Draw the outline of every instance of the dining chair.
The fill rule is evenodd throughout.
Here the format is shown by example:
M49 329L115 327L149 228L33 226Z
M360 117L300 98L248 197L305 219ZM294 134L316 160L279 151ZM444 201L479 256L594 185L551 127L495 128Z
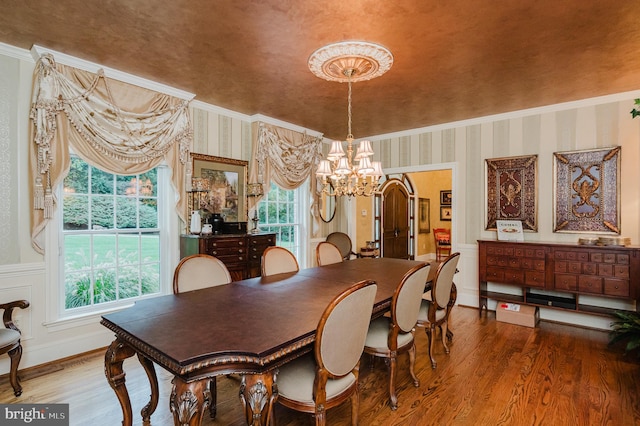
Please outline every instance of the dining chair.
M14 391L14 396L19 397L22 393L22 387L19 380L18 373L18 369L22 354L21 337L21 332L15 324L12 318L14 308L26 309L31 304L25 300L19 300L6 303L0 305L0 309L4 311L3 316L4 328L0 328L0 354L8 353L10 360L10 383Z
M271 246L266 248L262 255L261 270L261 275L265 277L277 274L291 272L296 272L300 269L298 263L293 253L283 247L277 246Z
M359 403L359 392L358 387L359 365L372 312L377 286L373 281L365 280L352 286L333 299L325 309L318 323L313 352L304 355L280 367L277 378L278 390L277 403L294 410L315 414L315 425L326 425L326 411L350 399L351 403L351 421L353 425L358 425Z
M420 308L416 326L424 328L428 338L428 350L432 368L436 368L437 364L433 355L434 340L436 327L440 328L442 342L446 353L450 352L447 341L451 339L451 335L448 336L448 322L449 316L457 298L457 290L453 281L453 277L457 270L460 253L456 252L447 257L439 266L432 283L431 296L428 300L423 299Z
M229 272L224 263L214 256L203 254L195 254L182 259L175 268L173 282L173 292L176 294L230 283L232 280ZM211 402L209 407L210 417L214 420L217 414L217 378L213 377L209 382L209 387L211 395Z
M213 256L205 254L195 254L186 257L181 260L175 268L173 280L173 290L174 294L230 283L232 280L229 272L224 263L217 258Z
M397 354L405 352L409 352L409 370L414 386L419 387L419 380L414 372L415 358L415 350L414 331L430 266L428 263L413 268L404 276L394 292L391 303L390 316L382 316L372 321L369 327L365 344L364 352L372 356L372 369L374 357L381 357L388 361L389 369L389 397L391 410L396 410L398 400L395 387L397 363Z
M334 244L330 242L325 241L319 243L316 247L316 258L318 266L322 266L341 262L344 260L342 255L338 247Z
M435 242L436 254L436 260L442 260L446 254L446 256L451 255L451 230L447 228L433 228L433 233Z
M340 232L333 232L326 237L326 241L332 243L338 247L341 253L344 260L350 260L352 255L357 257L357 255L352 249L352 242L350 238L346 233Z

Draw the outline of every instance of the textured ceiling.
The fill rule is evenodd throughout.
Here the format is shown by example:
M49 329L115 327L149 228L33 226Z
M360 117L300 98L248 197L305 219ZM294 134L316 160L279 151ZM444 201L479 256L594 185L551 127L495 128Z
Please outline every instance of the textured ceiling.
M316 78L307 67L308 55L321 46L342 40L363 40L382 44L394 54L394 65L385 76L353 85L353 134L358 138L539 106L640 89L640 2L636 0L599 1L595 0L453 0L355 1L263 0L176 0L161 2L145 0L66 0L62 1L0 0L0 42L27 49L35 44L197 94L195 99L249 115L261 114L315 130L332 139L343 139L347 132L347 85Z

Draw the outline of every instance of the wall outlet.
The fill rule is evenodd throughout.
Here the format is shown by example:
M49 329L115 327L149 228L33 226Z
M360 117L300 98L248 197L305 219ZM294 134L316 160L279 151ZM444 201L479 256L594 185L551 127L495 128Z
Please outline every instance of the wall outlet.
M368 210L364 209L362 210L361 211L361 216L366 217L367 215L367 211Z

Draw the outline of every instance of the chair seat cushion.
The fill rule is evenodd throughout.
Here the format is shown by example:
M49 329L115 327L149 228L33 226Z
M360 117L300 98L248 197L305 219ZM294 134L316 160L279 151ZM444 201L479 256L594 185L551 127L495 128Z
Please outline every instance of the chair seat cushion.
M277 377L278 394L288 399L314 405L313 396L313 387L316 371L316 365L315 360L312 354L307 354L280 367ZM326 394L327 400L334 398L352 387L356 381L355 377L351 372L346 376L339 379L328 379L326 386Z
M391 318L383 316L372 321L369 327L365 343L365 347L378 349L381 350L388 349L388 337L390 328ZM400 348L411 343L414 337L412 333L399 333L397 345Z
M0 349L7 346L12 345L19 341L21 336L18 331L12 329L2 328L0 331Z
M429 312L431 304L431 300L424 300L424 295L422 300L418 316L418 321L423 322L429 322ZM446 315L446 309L441 309L436 311L435 315L436 321L441 321Z

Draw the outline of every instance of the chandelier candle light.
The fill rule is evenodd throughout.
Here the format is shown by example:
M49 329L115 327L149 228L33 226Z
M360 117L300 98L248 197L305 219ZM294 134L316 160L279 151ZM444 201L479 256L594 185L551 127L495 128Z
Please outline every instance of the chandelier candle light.
M383 173L381 163L377 161L370 161L374 153L370 141L366 140L360 141L354 158L352 126L352 83L371 79L380 76L390 69L393 62L393 57L389 50L379 45L361 41L350 41L337 43L325 46L315 51L310 57L308 63L310 69L315 75L329 81L348 82L348 133L346 138L347 146L346 155L344 150L342 141L334 141L326 159L320 161L316 174L317 178L322 178L323 187L322 191L330 196L372 196Z

